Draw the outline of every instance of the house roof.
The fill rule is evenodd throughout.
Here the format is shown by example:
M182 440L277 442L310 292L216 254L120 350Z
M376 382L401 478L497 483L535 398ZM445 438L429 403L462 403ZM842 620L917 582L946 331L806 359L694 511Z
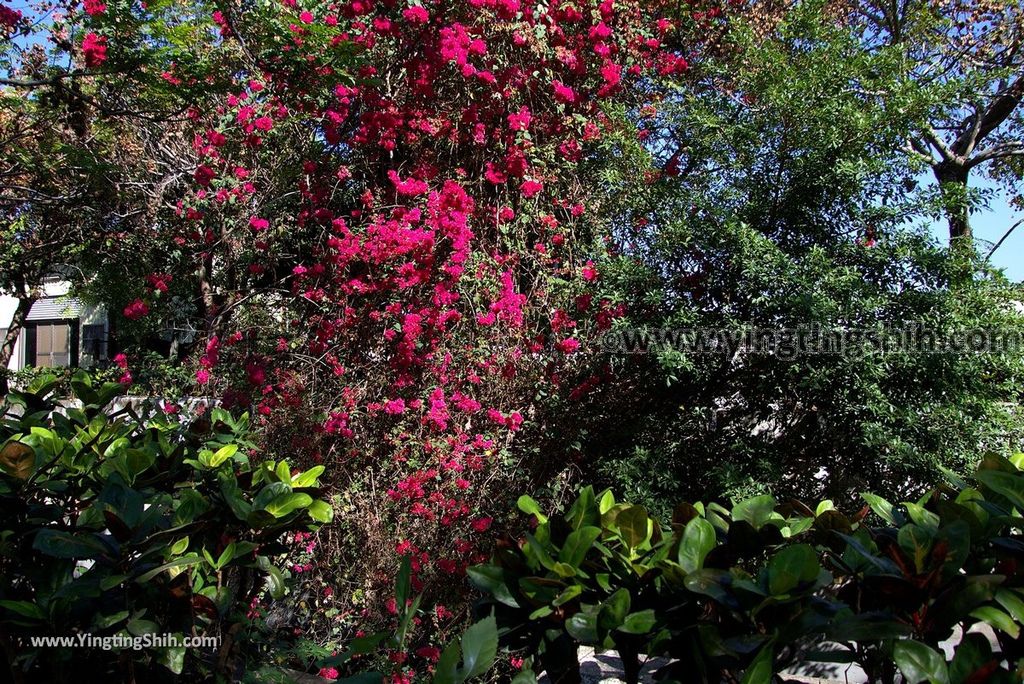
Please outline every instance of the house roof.
M80 318L83 303L73 297L63 296L55 297L45 297L34 302L27 316L27 320L32 321L37 320Z

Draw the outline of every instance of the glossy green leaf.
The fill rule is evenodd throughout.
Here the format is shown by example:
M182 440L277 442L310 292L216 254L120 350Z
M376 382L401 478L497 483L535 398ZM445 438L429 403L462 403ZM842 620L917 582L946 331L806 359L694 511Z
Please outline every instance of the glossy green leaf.
M601 534L600 528L589 526L585 526L570 533L567 537L559 554L559 561L574 568L578 567L584 560L588 552L592 548L593 544Z
M107 546L94 536L88 533L71 534L63 531L48 529L42 529L37 533L33 542L33 548L42 553L53 557L73 559L94 559L99 558L110 552Z
M632 603L629 591L625 588L620 588L614 592L606 599L601 603L598 615L598 627L604 630L610 630L618 628L623 624L629 612Z
M218 570L223 568L234 559L237 547L235 542L231 542L223 551L217 561L215 566Z
M983 606L972 611L970 616L983 621L991 626L1004 632L1014 639L1018 638L1020 634L1020 626L1006 613L992 606Z
M913 631L909 626L884 615L866 613L859 614L837 615L827 626L825 634L829 640L844 643L882 639L896 639L907 636Z
M576 568L560 561L556 561L553 566L553 571L562 578L568 578L575 577L577 573Z
M527 557L536 561L534 566L538 565L550 570L554 569L555 562L551 557L546 547L531 534L526 534L526 544L523 545L522 550Z
M648 524L649 520L647 512L642 506L631 506L619 512L616 518L616 523L621 537L630 549L634 549L647 541L649 529Z
M717 541L715 529L708 521L701 517L695 517L686 524L680 544L678 554L678 562L684 572L689 573L702 569L706 557L715 546Z
M940 522L939 516L920 505L915 503L905 503L903 505L912 521L919 526L926 529L928 532L933 533L937 532Z
M589 611L582 611L572 615L566 622L565 627L566 631L575 639L581 643L586 644L592 644L596 643L598 639L597 624L597 617L596 613Z
M332 507L326 502L322 500L314 500L309 505L307 509L308 515L315 521L326 524L333 520L334 512Z
M933 535L928 530L915 524L908 524L899 529L897 540L900 547L912 560L918 573L923 572L933 543Z
M272 598L279 600L285 596L287 592L287 588L281 570L268 562L263 567L266 577L266 582Z
M685 587L692 592L705 595L727 605L732 602L726 588L726 583L731 581L729 573L722 570L704 568L687 575L685 579Z
M583 586L579 584L573 584L564 590L552 603L553 606L558 607L567 604L582 594Z
M598 510L596 498L594 490L592 486L588 485L580 489L580 492L576 500L565 515L565 519L573 529L579 529L588 525L594 525L599 523L600 514Z
M105 615L97 616L94 620L94 626L99 629L106 629L114 625L127 619L130 614L126 609L109 615Z
M735 505L730 513L734 520L744 520L756 529L759 529L773 517L774 510L777 504L776 500L771 495L760 495L743 501Z
M396 601L396 605L401 614L405 612L407 603L410 596L411 590L412 559L410 555L406 554L401 557L398 575L395 583Z
M497 654L498 644L498 634L496 620L492 615L468 627L462 638L461 646L463 665L461 669L464 674L463 680L482 675L489 670Z
M990 489L1006 498L1018 510L1024 512L1024 475L992 470L980 470L977 474L977 479Z
M140 618L136 618L129 621L126 626L127 631L135 636L143 636L149 634L158 634L161 629L158 623L153 621Z
M444 649L435 667L434 676L432 680L433 684L461 684L462 680L459 676L458 668L460 652L460 647L458 641L453 641Z
M176 675L180 675L184 669L184 665L186 650L185 646L168 646L160 649L157 660L169 670ZM180 633L176 635L180 644L184 637Z
M774 673L773 671L774 653L770 644L762 649L746 669L741 680L741 684L770 684Z
M317 465L310 469L295 476L292 480L292 486L296 488L314 487L318 479L325 471L325 467L321 465Z
M649 633L653 628L657 622L654 609L647 609L629 614L618 628L619 631L626 633L640 635Z
M6 600L0 600L0 607L11 611L17 614L35 620L46 621L46 614L38 604L28 601Z
M782 595L790 592L801 584L812 582L817 578L821 568L816 553L813 548L805 544L797 544L783 549L770 560L767 568L768 582L768 590L773 595Z
M515 608L519 608L519 603L512 594L507 584L504 569L493 565L479 565L468 568L467 573L472 583L480 590L490 594L494 599L503 604Z
M530 669L524 667L521 671L517 673L510 683L511 684L537 684L538 680L534 672Z
M978 633L967 633L955 648L953 659L949 664L949 677L952 684L964 684L977 672L988 665L993 656L991 647L986 636Z
M917 684L925 680L931 684L949 684L949 676L944 656L925 644L911 640L898 640L894 646L894 660L905 678L908 684Z
M521 495L517 501L517 507L523 512L530 515L534 515L541 524L545 523L548 519L543 514L539 505L534 499L526 495Z
M238 444L229 444L222 447L215 452L210 459L209 465L214 468L216 468L229 459L238 451Z
M188 536L186 536L174 543L171 547L170 552L172 556L180 555L186 551L189 545L190 541Z
M998 603L1009 613L1018 624L1024 624L1024 598L1022 598L1020 589L1000 589L996 591L995 598Z
M294 492L280 495L265 506L265 510L276 518L281 518L286 516L298 509L309 506L313 501L312 497L304 493L297 493Z
M199 563L201 559L199 555L195 553L191 553L175 559L143 573L136 578L136 582L141 583L147 582L163 572L172 569L178 569L190 566Z
M867 493L861 493L861 497L865 500L873 511L888 524L895 525L895 519L893 515L893 506L883 498L873 494Z

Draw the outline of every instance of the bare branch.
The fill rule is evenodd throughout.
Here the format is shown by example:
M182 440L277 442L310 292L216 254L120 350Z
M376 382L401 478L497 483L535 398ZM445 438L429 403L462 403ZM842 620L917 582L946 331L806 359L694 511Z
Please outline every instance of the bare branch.
M1024 141L1011 141L997 144L983 150L970 159L966 165L969 169L977 165L990 160L1018 156L1024 156Z
M930 166L934 166L939 163L930 152L927 146L919 140L913 138L909 138L906 144L900 148L904 152L910 156L915 157Z
M952 147L952 151L959 156L963 157L969 155L976 145L1006 120L1020 104L1024 93L1024 72L1017 75L1016 79L1006 87L1002 88L992 102L980 116L976 115L969 128L963 131Z
M45 86L56 86L62 81L68 79L106 75L110 75L115 72L103 71L89 71L80 69L71 71L62 71L48 78L42 79L20 79L0 78L0 85L8 86L18 88L35 88Z
M943 161L952 162L958 160L957 156L945 143L938 135L932 127L928 125L923 132L923 134L933 147L938 151L941 156Z
M1018 227L1024 223L1024 219L1021 219L1011 226L989 251L985 258L986 261L992 257L995 252L1015 230Z

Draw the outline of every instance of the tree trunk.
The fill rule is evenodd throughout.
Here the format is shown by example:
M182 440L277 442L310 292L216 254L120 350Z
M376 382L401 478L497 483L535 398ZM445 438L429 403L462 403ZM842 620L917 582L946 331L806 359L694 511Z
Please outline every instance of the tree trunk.
M639 649L633 644L623 644L619 643L618 650L623 668L623 678L626 684L638 684L641 669L639 659Z
M23 328L28 314L36 298L29 296L19 297L18 304L7 330L6 336L0 343L0 394L6 395L9 390L7 374L7 367L12 357L15 345Z
M951 247L961 247L973 249L973 237L969 217L969 211L967 200L968 169L965 165L954 162L944 162L935 166L933 170L940 187L940 195L944 203L944 209L948 223L950 242Z

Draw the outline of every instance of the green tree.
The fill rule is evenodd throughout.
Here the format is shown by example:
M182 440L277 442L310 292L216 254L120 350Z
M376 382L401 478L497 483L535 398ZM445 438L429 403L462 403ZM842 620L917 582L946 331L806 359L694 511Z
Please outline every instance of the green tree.
M902 145L905 152L931 172L938 184L952 242L962 238L965 245L972 245L970 175L976 171L1002 183L1005 190L1019 199L1024 157L1024 109L1020 107L1024 91L1024 12L1018 2L1002 0L914 0L907 2L882 2L867 0L858 3L852 26L860 31L863 43L868 50L896 50L906 61L908 79L919 87L938 90L942 94Z
M219 91L233 54L211 39L210 9L202 4L149 3L146 7L119 3L88 3L84 9L72 2L51 7L31 6L0 35L0 238L5 248L0 256L0 292L16 297L20 304L0 346L0 369L6 367L28 311L41 293L42 278L56 272L80 289L101 269L124 253L139 254L139 246L153 239L159 214L168 207L193 166L191 143L179 133L189 107L202 107L206 96Z
M899 146L944 93L905 78L907 57L899 47L864 50L863 38L832 17L823 3L803 3L773 25L769 36L737 21L725 50L696 64L696 83L670 94L657 112L648 111L646 148L664 170L661 180L640 186L644 149L624 155L623 173L608 177L621 253L607 288L629 305L632 330L704 328L733 335L749 330L927 329L947 336L964 329L1020 330L1020 318L1011 304L1019 293L997 273L976 270L970 256L944 250L915 225L933 206L913 190L916 173ZM595 440L604 473L650 503L705 491L736 493L767 489L782 494L846 497L868 485L905 496L931 483L940 466L969 469L979 446L1002 451L1017 422L1008 406L1017 400L1022 358L1015 352L922 354L908 349L885 354L736 353L734 348L713 354L663 349L657 353L612 357L625 386L643 388L616 414L616 438Z

